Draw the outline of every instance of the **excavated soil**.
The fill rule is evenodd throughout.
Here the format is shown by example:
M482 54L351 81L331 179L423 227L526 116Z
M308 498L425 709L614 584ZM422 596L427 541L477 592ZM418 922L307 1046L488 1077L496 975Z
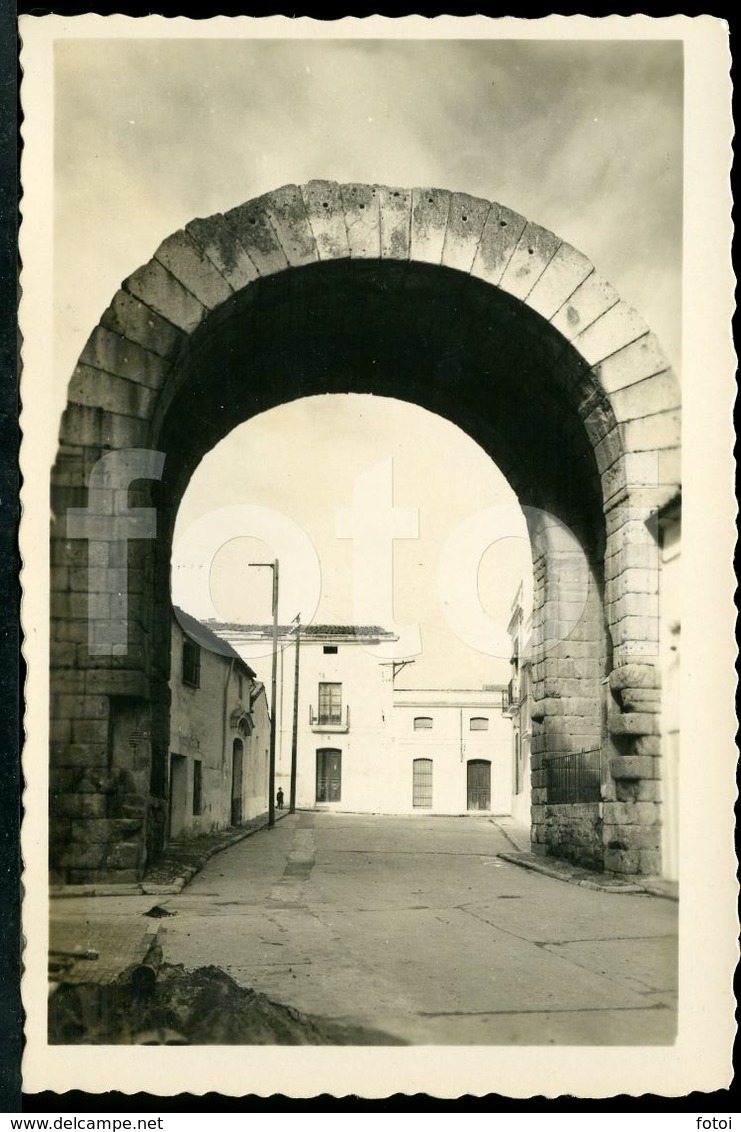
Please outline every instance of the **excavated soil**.
M285 1045L404 1045L399 1039L380 1032L334 1023L307 1015L236 983L227 973L213 966L187 970L181 965L163 964L155 976L141 978L129 971L109 986L90 983L60 983L49 1000L49 1042L54 1044Z

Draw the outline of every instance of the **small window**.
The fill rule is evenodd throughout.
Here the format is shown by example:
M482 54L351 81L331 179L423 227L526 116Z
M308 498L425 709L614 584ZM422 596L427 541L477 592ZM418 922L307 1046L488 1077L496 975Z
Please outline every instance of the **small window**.
M193 687L200 687L200 647L193 641L189 638L185 637L183 641L182 664L182 679L183 683Z
M432 717L423 716L414 718L414 730L432 729L433 723Z
M192 809L193 815L200 815L202 811L202 760L194 760L193 791L193 804Z
M325 645L323 648L323 654L338 654L338 647L335 645Z
M238 673L238 695L241 700L244 693L243 683L243 679L242 675Z
M320 725L338 725L342 723L342 684L321 682L318 689L318 721Z
M488 717L471 717L470 722L470 731L483 731L489 729L489 721Z

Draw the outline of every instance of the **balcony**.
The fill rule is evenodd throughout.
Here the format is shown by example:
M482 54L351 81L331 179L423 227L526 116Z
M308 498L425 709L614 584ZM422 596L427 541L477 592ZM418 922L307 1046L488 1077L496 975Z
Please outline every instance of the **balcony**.
M336 708L326 711L315 710L312 704L309 709L309 723L312 731L327 733L348 733L350 724L350 718L349 705L345 705L344 709Z

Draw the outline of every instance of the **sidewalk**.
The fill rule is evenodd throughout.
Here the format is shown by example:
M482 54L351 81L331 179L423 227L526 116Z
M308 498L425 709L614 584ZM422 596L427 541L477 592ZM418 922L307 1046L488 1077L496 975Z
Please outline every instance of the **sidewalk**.
M127 895L170 895L179 893L212 856L236 844L267 826L268 814L264 813L238 827L230 827L198 838L169 842L162 857L148 868L141 882L126 884L60 885L50 886L50 898L63 898L97 896L113 897ZM289 810L276 811L275 818L276 822L288 816Z

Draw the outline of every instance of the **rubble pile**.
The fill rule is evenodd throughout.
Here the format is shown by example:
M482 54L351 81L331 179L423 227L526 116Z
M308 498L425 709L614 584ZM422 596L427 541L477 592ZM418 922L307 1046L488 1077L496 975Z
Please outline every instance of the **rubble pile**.
M167 1044L171 1045L232 1044L337 1044L342 1041L338 1030L249 988L241 987L225 972L213 966L187 970L181 965L162 964L157 971L140 967L125 973L113 983L106 985L89 982L60 982L49 999L49 1042L55 1044Z

